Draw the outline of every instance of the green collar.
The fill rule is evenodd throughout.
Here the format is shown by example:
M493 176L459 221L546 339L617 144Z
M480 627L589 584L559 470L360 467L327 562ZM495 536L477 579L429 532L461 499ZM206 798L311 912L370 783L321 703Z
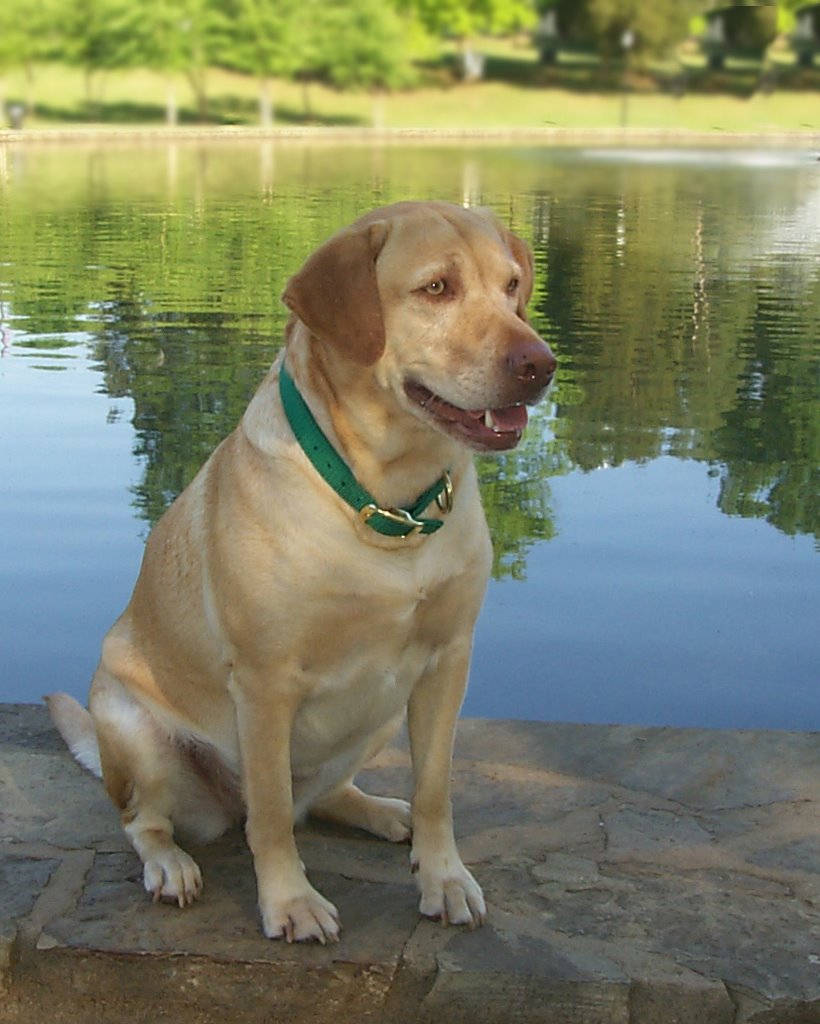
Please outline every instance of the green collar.
M385 536L404 538L418 533L431 534L443 525L443 519L420 518L421 514L434 499L442 512L450 512L453 501L453 486L448 472L444 472L441 478L419 497L410 508L381 508L369 493L360 486L349 468L328 440L317 423L282 361L279 370L279 382L280 394L287 420L298 442L316 470L335 492L354 509L368 526Z

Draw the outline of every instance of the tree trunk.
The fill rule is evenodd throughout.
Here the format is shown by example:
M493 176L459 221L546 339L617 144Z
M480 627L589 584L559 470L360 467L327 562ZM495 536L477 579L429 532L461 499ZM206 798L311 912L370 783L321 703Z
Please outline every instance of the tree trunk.
M376 129L380 129L384 128L385 115L386 95L383 90L379 90L374 93L373 98L372 128Z
M30 116L34 114L36 105L35 94L35 74L34 67L31 61L27 59L25 66L26 91L25 102L26 114Z
M166 77L166 125L169 127L176 127L178 123L178 107L175 83L170 75Z
M207 123L208 117L208 101L206 87L206 76L204 70L200 69L191 69L186 73L195 95L199 123Z
M85 103L87 115L90 119L93 119L94 113L93 90L93 70L86 66L84 74L85 98Z
M259 119L261 128L269 128L273 126L274 122L274 106L273 102L271 80L269 76L265 75L260 78L259 89Z
M471 82L483 79L485 59L483 54L476 51L470 38L462 36L459 41L460 51L461 74L464 81Z
M90 67L86 67L84 76L85 80L85 99L87 115L90 120L99 120L101 115L101 109L103 97L103 72L99 72L98 83L99 83L95 95L95 70Z

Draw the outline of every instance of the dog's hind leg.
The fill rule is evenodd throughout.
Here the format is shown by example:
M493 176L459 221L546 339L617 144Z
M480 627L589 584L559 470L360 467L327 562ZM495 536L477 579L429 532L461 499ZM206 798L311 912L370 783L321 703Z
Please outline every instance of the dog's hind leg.
M176 824L204 839L215 838L229 823L229 816L214 802L209 800L206 784L191 771L184 752L167 729L114 678L100 669L92 693L91 708L99 744L103 779L111 799L119 809L126 834L143 863L144 886L156 901L163 899L174 901L182 907L192 903L202 891L202 878L198 864L173 839Z
M309 802L308 809L312 816L346 826L361 829L382 838L395 842L407 842L411 835L411 806L406 800L371 795L364 792L354 784L353 779L356 771L388 743L399 727L403 715L389 721L365 742L348 760L356 769L341 773L341 780Z
M406 800L368 795L350 781L342 785L315 801L310 807L310 815L347 826L362 829L382 838L395 842L407 842L411 835L411 808Z

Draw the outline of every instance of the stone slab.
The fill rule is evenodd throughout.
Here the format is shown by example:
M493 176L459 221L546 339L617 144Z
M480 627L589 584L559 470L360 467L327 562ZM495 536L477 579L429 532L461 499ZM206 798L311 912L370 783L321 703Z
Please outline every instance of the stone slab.
M140 866L120 834L117 818L99 783L76 766L53 732L43 708L0 705L0 984L5 985L0 1021L87 1024L161 1020L250 1024L279 1020L323 1022L544 1022L555 1024L820 1024L820 734L730 732L465 720L460 726L452 777L461 853L483 885L491 914L487 926L472 933L419 919L406 846L395 846L352 831L310 824L299 830L298 846L314 884L339 906L344 927L340 944L295 946L264 940L258 926L251 859L239 830L196 853L207 885L200 901L188 910L150 903L142 890ZM411 767L401 740L362 773L361 781L370 791L408 796Z

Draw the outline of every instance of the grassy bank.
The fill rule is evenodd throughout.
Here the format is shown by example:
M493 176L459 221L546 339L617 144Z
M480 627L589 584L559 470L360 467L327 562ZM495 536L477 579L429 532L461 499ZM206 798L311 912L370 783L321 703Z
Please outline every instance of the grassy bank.
M820 103L817 92L776 91L770 95L756 94L746 98L732 95L693 93L677 98L669 94L615 89L570 90L526 82L492 79L481 83L429 85L413 90L377 97L365 93L339 92L317 83L304 86L291 82L275 82L273 88L276 124L282 127L309 124L332 126L369 126L376 123L386 128L472 129L554 129L607 130L623 127L664 131L686 130L701 132L820 132ZM34 107L25 120L25 128L75 127L89 122L122 127L155 127L164 124L167 83L163 76L147 71L110 72L96 76L91 83L90 103L86 79L81 70L54 65L38 68L30 84L20 72L5 77L6 100L28 100ZM258 122L258 83L252 78L215 68L207 74L207 124L255 126ZM203 123L189 82L180 77L173 81L181 125Z

